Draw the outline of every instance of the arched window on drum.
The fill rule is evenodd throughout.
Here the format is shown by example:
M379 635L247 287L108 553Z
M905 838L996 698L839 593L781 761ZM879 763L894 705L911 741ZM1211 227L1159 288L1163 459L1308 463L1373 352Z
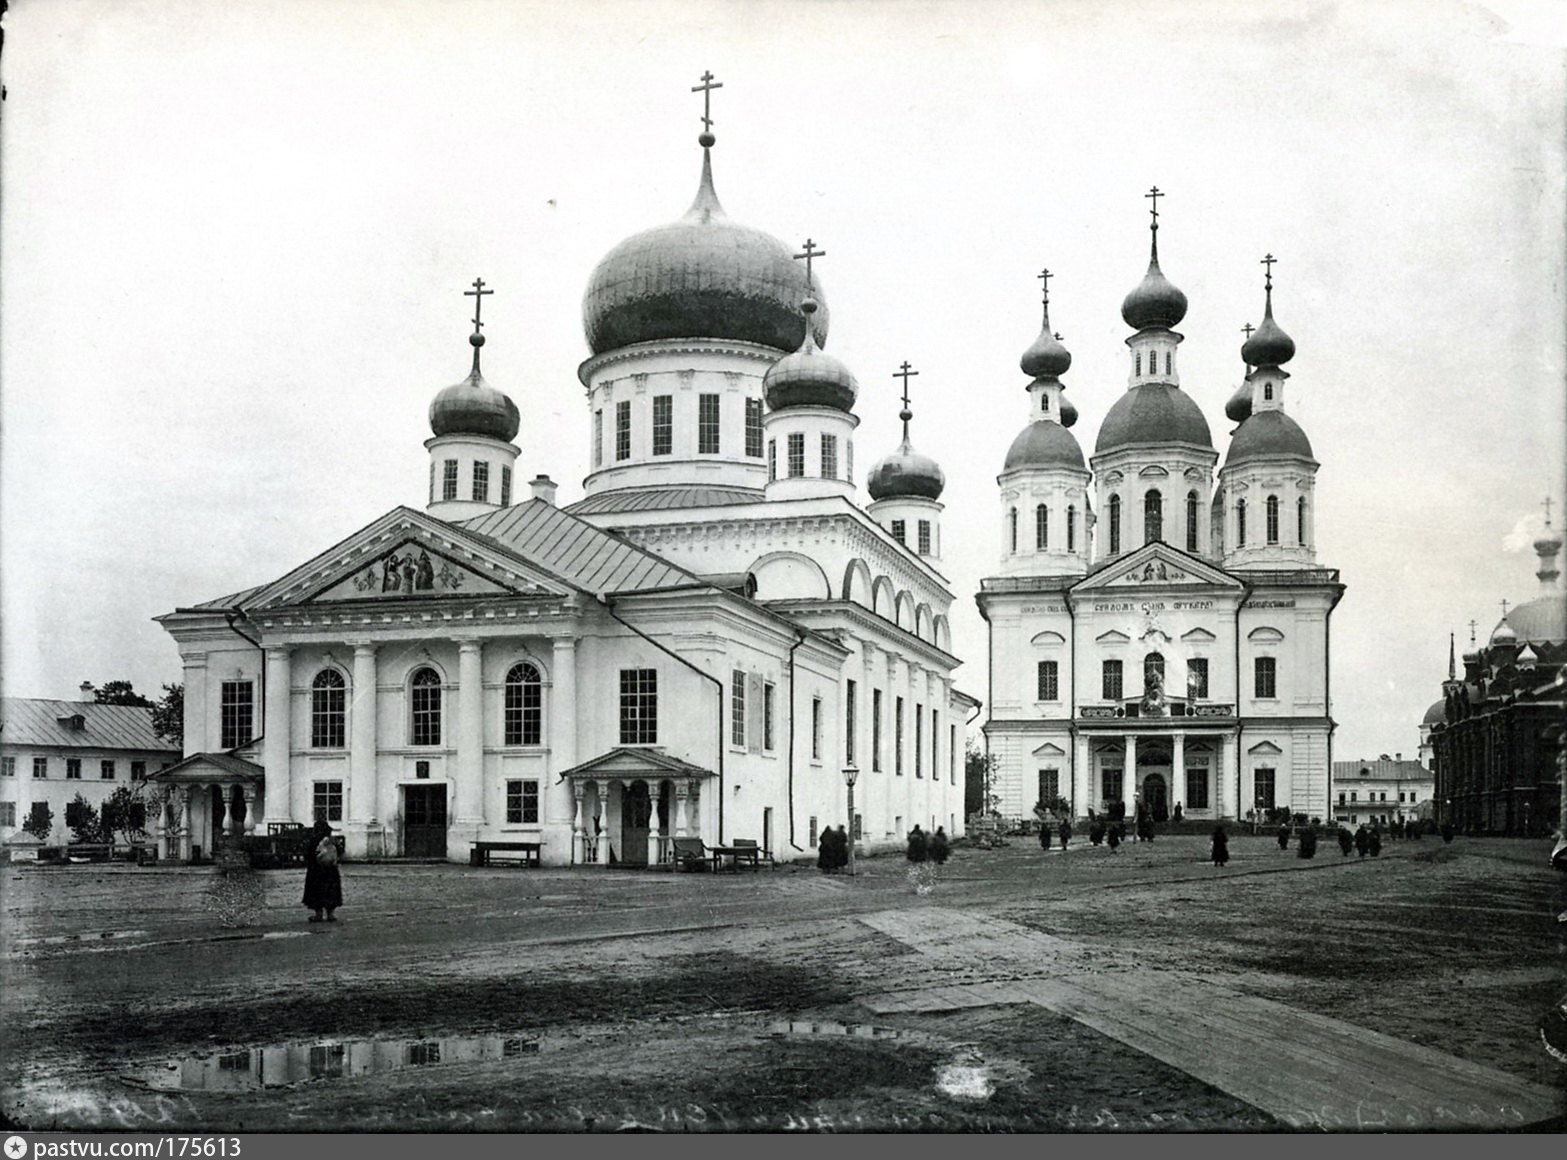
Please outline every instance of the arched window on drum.
M505 678L503 715L504 727L504 744L510 746L536 746L542 744L542 680L538 668L531 663L523 662L512 666Z

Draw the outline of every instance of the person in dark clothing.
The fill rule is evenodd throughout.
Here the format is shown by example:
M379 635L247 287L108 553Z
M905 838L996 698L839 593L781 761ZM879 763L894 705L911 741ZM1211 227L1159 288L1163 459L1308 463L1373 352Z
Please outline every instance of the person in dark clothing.
M824 872L831 872L836 868L835 833L829 825L824 828L820 835L818 846L818 868Z
M1280 825L1277 835L1278 844L1281 851L1287 850L1291 833L1288 823L1287 822Z
M1039 839L1042 850L1048 851L1051 847L1052 834L1053 830L1052 824L1047 820L1041 827L1039 835Z
M1370 834L1365 824L1361 824L1354 835L1354 844L1360 858L1364 858L1368 851L1370 840Z
M1105 837L1106 827L1103 821L1096 818L1092 821L1089 831L1089 838L1092 845L1097 846L1101 845Z
M1211 855L1213 863L1216 867L1222 867L1226 865L1229 858L1228 849L1228 839L1225 829L1221 825L1215 827L1211 842Z
M1118 825L1113 825L1109 827L1107 837L1108 845L1112 852L1117 852L1121 841L1121 827Z
M1376 827L1373 827L1368 838L1368 848L1370 853L1374 858L1380 855L1382 847L1382 840L1380 832Z
M1452 822L1448 821L1443 823L1440 829L1441 836L1444 842L1450 844L1454 839L1456 831Z
M1183 820L1182 804L1178 802L1174 807L1172 815L1172 821L1178 823Z
M850 839L847 833L845 826L840 824L834 831L835 867L840 868L845 868L849 865L850 850L849 845Z
M1144 842L1150 842L1154 840L1155 833L1154 828L1154 822L1151 816L1145 815L1139 820L1138 833L1139 839Z
M338 849L332 836L330 824L319 819L307 834L304 844L306 871L302 904L314 912L308 920L312 922L336 922L335 910L342 905L341 875L338 866Z
M908 835L906 857L907 861L917 864L927 862L929 854L928 837L916 823Z
M944 865L950 856L951 846L943 827L938 826L937 831L931 837L929 843L929 856L931 861L938 866Z
M1315 826L1307 825L1299 834L1297 857L1303 859L1311 859L1315 857L1318 841L1318 834Z
M1063 851L1067 850L1072 834L1072 828L1069 820L1064 818L1058 826L1058 833Z
M1347 828L1340 826L1337 831L1337 837L1342 856L1347 857L1355 845L1353 837Z

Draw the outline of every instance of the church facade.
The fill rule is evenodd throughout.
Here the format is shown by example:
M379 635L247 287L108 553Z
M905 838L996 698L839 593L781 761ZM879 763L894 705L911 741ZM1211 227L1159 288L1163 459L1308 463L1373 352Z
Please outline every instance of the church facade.
M994 765L991 795L1003 816L1026 819L1040 804L1060 815L1123 814L1218 820L1275 808L1328 817L1332 721L1328 663L1330 616L1345 591L1335 570L1318 566L1315 551L1315 459L1307 436L1284 409L1285 370L1295 344L1272 317L1270 255L1263 322L1241 347L1247 374L1225 411L1237 425L1221 465L1205 416L1181 387L1177 357L1187 300L1159 268L1156 211L1149 269L1121 306L1130 334L1127 388L1107 411L1088 460L1070 429L1079 417L1061 382L1072 357L1050 328L1047 279L1043 330L1023 356L1028 414L999 474L1003 554L997 574L984 580L976 597L990 634L990 713L983 729Z
M185 672L185 759L156 777L177 791L161 829L168 852L191 857L229 836L323 818L344 835L349 857L419 856L466 860L474 841L539 842L544 864L664 865L676 837L755 841L779 859L811 855L823 828L850 826L864 851L900 844L913 825L962 833L963 726L979 704L956 688L948 616L953 597L941 572L941 468L910 446L906 403L904 443L872 467L862 507L854 470L857 380L824 350L829 319L811 259L726 216L712 181L712 134L704 131L698 194L685 216L616 245L592 273L582 310L590 355L582 366L591 467L581 500L561 506L549 477L517 478L519 408L481 375L483 282L476 282L471 373L430 403L429 490L422 509L404 505L272 581L159 617L179 648Z

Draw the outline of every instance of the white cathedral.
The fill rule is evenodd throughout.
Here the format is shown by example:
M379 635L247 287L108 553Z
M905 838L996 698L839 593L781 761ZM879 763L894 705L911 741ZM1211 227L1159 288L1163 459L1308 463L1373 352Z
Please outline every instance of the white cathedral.
M1047 277L1044 329L1020 360L1027 384L1028 422L1010 446L1000 476L1003 552L998 575L984 580L977 598L990 635L989 717L983 727L994 764L991 792L1002 815L1025 819L1040 804L1076 818L1098 813L1205 819L1238 818L1273 807L1327 819L1333 724L1329 683L1329 620L1344 591L1337 572L1315 564L1314 456L1306 435L1285 410L1286 364L1296 348L1272 316L1270 254L1263 321L1241 346L1246 378L1225 409L1235 428L1222 464L1199 406L1181 390L1177 356L1187 301L1158 266L1156 208L1148 272L1122 304L1130 357L1127 389L1106 413L1088 461L1070 429L1078 417L1060 382L1072 359L1049 326Z
M829 316L809 266L773 237L728 219L713 189L710 132L704 131L698 194L684 217L622 241L593 270L583 305L591 466L580 501L560 507L545 475L517 496L519 408L480 374L482 282L476 283L472 371L430 403L429 492L422 509L402 505L274 580L157 618L179 646L185 682L185 759L151 779L170 788L174 805L158 821L165 855L197 857L222 838L322 818L345 837L348 857L419 856L466 860L475 841L537 841L545 865L667 864L675 837L756 841L780 860L812 854L823 827L848 824L866 852L900 843L913 825L963 832L963 727L980 703L955 688L948 616L953 596L941 571L943 472L909 445L906 402L903 444L869 471L863 508L854 482L856 378L824 350Z

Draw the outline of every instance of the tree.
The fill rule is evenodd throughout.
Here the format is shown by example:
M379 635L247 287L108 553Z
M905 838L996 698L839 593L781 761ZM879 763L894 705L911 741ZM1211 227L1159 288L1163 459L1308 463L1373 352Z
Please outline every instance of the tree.
M965 812L970 815L995 813L995 796L992 789L993 777L998 762L995 757L970 744L965 753Z
M100 816L102 834L105 840L112 841L117 839L125 845L147 838L146 826L147 808L143 795L144 782L134 786L120 786L102 803Z
M156 734L178 748L183 748L183 684L163 684L164 695L160 700L152 705L152 723Z
M134 690L131 682L127 680L115 680L107 682L94 690L94 703L152 708L154 703Z
M92 844L102 842L104 838L101 820L98 812L81 793L77 793L73 800L65 806L65 823L73 832L75 842Z
M54 817L51 809L47 802L37 801L32 803L31 810L23 826L25 832L42 842L47 840L52 828Z

